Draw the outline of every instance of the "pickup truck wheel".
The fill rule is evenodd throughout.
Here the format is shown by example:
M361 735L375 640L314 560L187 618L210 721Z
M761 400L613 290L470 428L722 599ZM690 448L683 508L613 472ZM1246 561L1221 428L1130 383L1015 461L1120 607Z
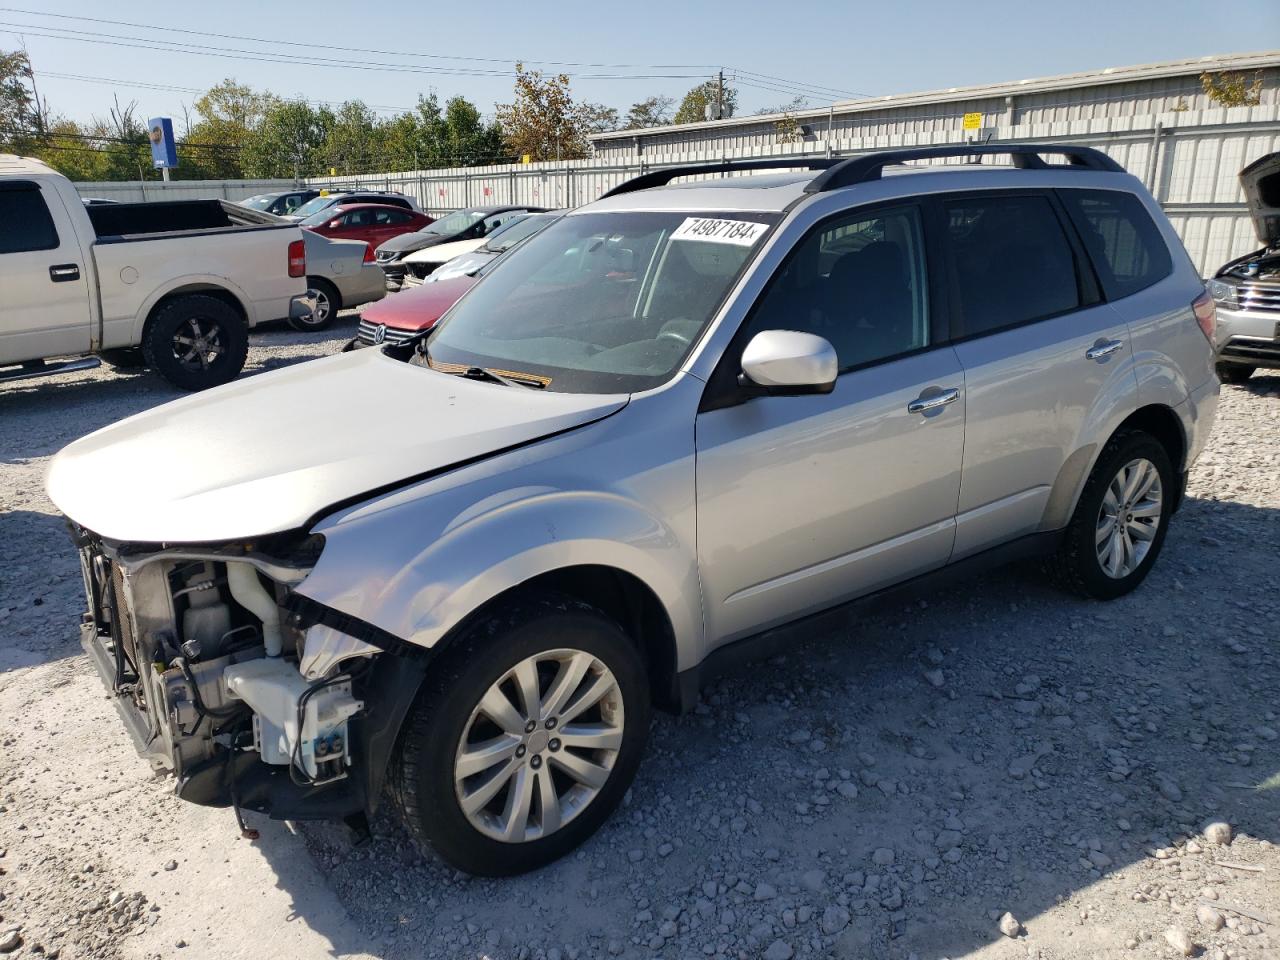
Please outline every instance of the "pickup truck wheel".
M445 653L413 709L391 771L391 793L411 833L455 867L476 875L501 876L523 873L554 861L586 840L617 806L635 776L649 728L650 702L644 659L618 624L598 610L568 598L549 596L506 606L475 625Z
M140 347L109 349L100 351L99 355L104 362L116 369L136 369L146 366L146 359Z
M1113 599L1132 591L1146 578L1162 547L1175 499L1176 479L1171 461L1162 443L1143 431L1121 431L1108 442L1087 481L1056 558L1051 561L1049 571L1060 584L1074 592L1096 599Z
M316 300L316 308L307 319L290 319L290 325L300 331L306 332L322 330L330 326L342 306L341 296L335 286L325 279L317 277L307 277L309 292Z
M219 298L202 294L191 294L171 300L152 316L143 338L142 348L148 365L176 387L191 391L201 390L231 381L240 373L247 357L248 342L247 325L239 313Z
M1214 366L1220 382L1231 384L1242 384L1248 381L1256 371L1256 367L1240 364L1219 362Z

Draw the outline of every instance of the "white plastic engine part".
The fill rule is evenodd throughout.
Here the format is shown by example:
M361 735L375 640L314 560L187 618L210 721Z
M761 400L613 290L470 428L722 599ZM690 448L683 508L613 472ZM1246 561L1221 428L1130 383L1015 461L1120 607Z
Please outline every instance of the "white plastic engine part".
M325 686L307 697L301 731L298 726L298 705L303 695L312 684L289 662L279 658L261 658L227 666L222 677L229 691L247 703L254 711L255 741L264 763L287 765L296 760L298 768L314 781L328 781L345 775L348 738L347 719L364 707L362 702L354 699L348 682Z
M260 583L255 566L244 562L227 562L228 588L237 602L257 616L261 622L266 656L270 658L278 657L282 654L283 643L280 625L280 610L274 599Z

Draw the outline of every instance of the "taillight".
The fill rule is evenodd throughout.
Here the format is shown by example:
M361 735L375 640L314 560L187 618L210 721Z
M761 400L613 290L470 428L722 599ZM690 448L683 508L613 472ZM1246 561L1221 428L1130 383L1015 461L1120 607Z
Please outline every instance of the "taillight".
M1191 304L1196 317L1197 323L1205 337L1212 343L1216 329L1216 308L1214 300L1207 290L1199 295Z
M371 263L375 262L375 253L372 244L367 243L363 258L363 263Z
M306 276L306 270L305 243L301 238L290 243L288 247L288 275L295 278Z

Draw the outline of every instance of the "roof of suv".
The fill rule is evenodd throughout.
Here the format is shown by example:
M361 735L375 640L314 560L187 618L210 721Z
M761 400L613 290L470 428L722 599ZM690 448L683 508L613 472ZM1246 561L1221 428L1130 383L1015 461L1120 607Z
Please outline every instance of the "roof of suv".
M884 195L958 189L957 176L966 180L964 187L1080 185L1084 176L1090 184L1117 186L1117 174L1134 183L1117 163L1091 148L1058 145L994 144L945 146L869 154L846 159L792 158L719 164L713 163L654 171L620 185L580 210L689 210L783 212L807 195L862 185L882 184L880 189L866 192ZM945 159L968 157L971 163L905 165L908 161ZM1013 166L980 163L984 156L1013 156ZM1069 163L1046 163L1039 153L1067 155ZM661 181L677 177L701 177L677 183ZM743 175L754 169L767 169L779 172ZM883 186L884 181L898 181L898 189ZM909 189L902 189L904 176L912 180Z

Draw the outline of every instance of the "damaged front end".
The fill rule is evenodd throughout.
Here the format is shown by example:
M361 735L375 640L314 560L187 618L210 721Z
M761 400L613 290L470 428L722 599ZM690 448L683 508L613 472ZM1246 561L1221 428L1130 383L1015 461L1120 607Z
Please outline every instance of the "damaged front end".
M81 629L82 644L108 687L140 753L175 777L175 794L194 803L259 810L276 819L357 819L375 809L397 729L422 675L422 660L395 646L395 640L294 593L319 558L323 537L278 535L255 542L198 547L142 546L109 542L73 525L89 604Z

